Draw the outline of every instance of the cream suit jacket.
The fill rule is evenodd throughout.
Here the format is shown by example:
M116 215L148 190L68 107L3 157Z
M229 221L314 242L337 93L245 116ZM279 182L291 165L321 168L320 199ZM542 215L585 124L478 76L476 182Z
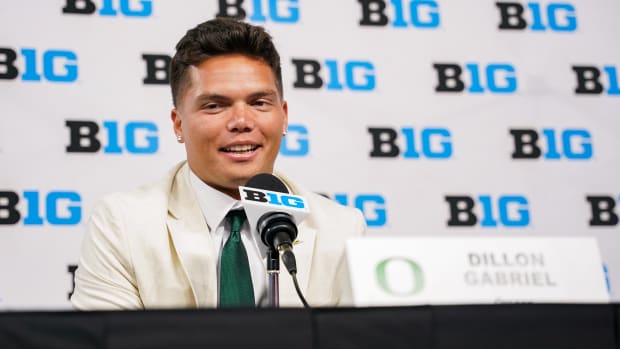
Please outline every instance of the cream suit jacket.
M190 183L188 165L184 161L175 167L166 178L155 184L130 192L109 195L96 206L89 221L82 244L81 255L75 276L76 286L70 302L78 309L85 310L177 308L216 307L218 299L217 272L217 257L208 228ZM365 233L365 222L360 211L340 205L326 198L298 187L285 177L278 175L294 193L307 199L311 214L298 226L298 243L294 246L297 262L300 287L311 306L331 306L348 304L350 289L344 256L345 241L350 238L359 237ZM302 306L297 296L291 279L283 267L280 277L280 306Z

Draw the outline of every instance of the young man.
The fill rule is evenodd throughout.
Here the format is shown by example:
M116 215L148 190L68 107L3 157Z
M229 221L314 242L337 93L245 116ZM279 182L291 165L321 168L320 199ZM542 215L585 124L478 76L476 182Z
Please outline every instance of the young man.
M228 219L231 211L240 212L238 188L258 173L273 173L274 162L287 127L287 104L284 100L279 54L263 28L231 19L214 19L201 24L189 31L176 46L177 51L171 62L171 86L174 106L171 117L178 142L185 145L187 160L180 163L160 182L131 192L109 195L96 207L89 222L76 275L76 287L71 301L78 310L183 307L252 306L260 304L266 292L265 247L247 223ZM364 235L365 223L360 211L342 206L300 187L280 174L276 173L292 193L307 199L311 214L299 225L295 248L300 286L311 306L331 306L342 304L349 280L344 272L344 246L346 239ZM280 279L280 306L301 306L292 283L285 271ZM229 266L228 248L231 240L236 240L244 260ZM249 280L245 287L229 282L231 273Z

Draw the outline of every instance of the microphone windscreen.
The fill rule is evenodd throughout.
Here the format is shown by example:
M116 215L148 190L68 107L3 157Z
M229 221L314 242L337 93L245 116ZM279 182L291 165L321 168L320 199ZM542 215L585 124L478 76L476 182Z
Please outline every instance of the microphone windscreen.
M289 193L289 192L286 186L280 179L275 176L271 174L265 173L260 174L256 175L249 179L245 186L248 187L254 188L276 192L285 193Z

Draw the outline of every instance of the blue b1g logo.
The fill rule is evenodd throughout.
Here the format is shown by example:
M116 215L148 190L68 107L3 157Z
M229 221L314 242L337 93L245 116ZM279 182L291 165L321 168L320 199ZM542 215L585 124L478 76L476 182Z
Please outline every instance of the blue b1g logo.
M37 82L44 80L51 82L66 83L76 82L78 76L77 54L72 51L68 50L38 50L34 48L23 48L19 50L19 56L17 51L10 48L0 47L0 79L12 80L20 78L22 81ZM16 64L19 59L23 59L23 70L21 74Z
M511 227L524 227L528 226L530 222L529 205L527 198L522 195L504 195L494 198L490 195L481 195L476 199L470 196L465 195L463 196L446 196L445 199L449 206L449 214L448 226L474 226L479 223L483 228L492 228L500 226ZM482 208L481 212L477 216L474 210L478 203Z
M577 17L575 7L569 3L550 3L543 5L538 2L529 2L526 4L527 8L518 2L511 1L509 2L497 2L495 3L500 13L500 23L498 27L501 30L524 30L539 31L573 32L577 30ZM530 23L525 19L532 18Z
M286 137L283 138L281 144L279 153L284 156L297 157L303 157L309 155L309 143L308 130L305 126L301 125L289 125L287 131Z
M418 28L429 29L437 29L440 25L440 17L439 6L437 2L433 0L390 0L389 3L390 10L386 11L388 7L388 2L384 0L358 0L362 10L362 17L358 23L362 26L386 26L390 23L394 28L405 28L410 26ZM385 12L394 13L391 22Z
M499 94L511 94L517 91L518 85L515 68L512 64L506 63L492 63L484 65L477 63L469 63L465 64L464 69L459 64L453 63L435 63L433 66L437 74L438 82L435 88L435 92L461 92L465 91L474 94L480 94L485 92ZM469 85L465 84L468 80Z
M14 191L0 191L0 225L13 225L18 223L23 218L23 225L42 225L46 222L51 225L76 225L80 223L82 214L80 194L74 191L51 191L46 194L36 191L28 191L22 192L22 198L24 199L25 215L18 210L17 206L21 199L19 194Z
M376 83L376 77L374 64L372 62L359 60L341 61L330 59L324 61L324 64L317 60L311 59L291 59L296 69L296 77L293 86L296 88L320 89L324 86L329 90L371 91L375 89ZM320 73L326 69L327 73L322 77Z
M67 153L94 153L99 151L102 147L102 141L106 142L102 151L107 154L120 154L124 152L135 154L153 154L157 152L159 143L158 128L155 123L146 121L129 121L121 128L118 121L103 121L103 127L107 133L103 136L99 135L100 127L96 122L90 121L66 120L65 125L70 129L70 142L66 149ZM121 136L124 132L124 142L121 143ZM121 133L119 129L125 130Z
M152 6L152 0L102 0L100 4L100 8L98 12L99 16L104 16L115 17L121 15L127 17L142 17L142 18L151 16L153 11ZM65 6L62 8L62 12L66 14L91 15L97 11L97 5L91 0L66 0Z
M243 200L265 203L270 205L283 206L298 209L304 209L307 207L305 201L301 197L284 193L275 192L258 190L250 188L242 187L241 190L244 195Z
M253 22L266 22L270 20L276 23L295 23L299 22L300 15L299 8L299 0L253 0L249 1L239 0L232 1L228 0L218 0L219 10L217 14L218 17L233 17L242 19L246 18Z

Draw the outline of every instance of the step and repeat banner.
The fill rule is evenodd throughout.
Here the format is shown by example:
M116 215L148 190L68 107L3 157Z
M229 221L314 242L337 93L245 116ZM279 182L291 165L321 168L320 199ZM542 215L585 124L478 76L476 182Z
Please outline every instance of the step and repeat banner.
M305 186L364 212L370 236L463 237L595 237L599 245L611 300L620 301L620 136L620 54L617 0L498 1L486 0L172 0L1 0L0 7L0 309L70 309L69 297L85 224L95 203L109 192L128 190L160 178L185 155L184 148L176 142L170 119L171 100L167 69L177 41L194 25L216 16L235 16L266 27L280 49L290 124L276 167Z

